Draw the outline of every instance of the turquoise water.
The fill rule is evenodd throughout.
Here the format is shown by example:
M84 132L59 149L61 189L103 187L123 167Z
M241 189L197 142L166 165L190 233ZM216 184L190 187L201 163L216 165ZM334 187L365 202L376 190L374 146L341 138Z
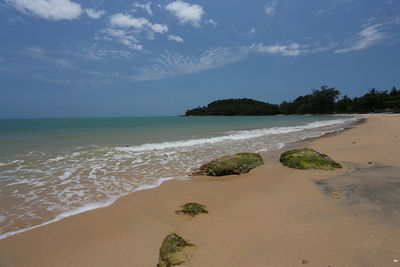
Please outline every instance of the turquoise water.
M110 146L136 145L146 143L151 143L217 136L225 132L232 131L285 126L292 126L318 120L329 120L331 117L317 116L256 116L252 117L143 117L121 118L90 118L44 119L22 119L0 120L0 153L9 152L40 150L53 150L62 149L66 147L85 146L89 145Z
M355 122L358 118L325 116L262 116L260 117L157 117L111 118L43 119L0 120L0 238L63 218L84 211L108 205L119 197L138 190L154 187L169 179L186 179L193 169L210 160L222 155L243 152L267 151L284 147L287 143L318 136L341 129L347 125Z

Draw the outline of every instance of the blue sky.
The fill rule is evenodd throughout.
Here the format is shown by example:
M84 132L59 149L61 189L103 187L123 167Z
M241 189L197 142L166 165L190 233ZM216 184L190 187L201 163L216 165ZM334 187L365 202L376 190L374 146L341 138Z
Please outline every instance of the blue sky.
M40 117L125 116L172 115L183 114L185 110L217 99L247 97L274 103L292 99L322 85L336 86L343 94L354 96L364 94L369 88L389 89L393 86L400 86L400 2L396 0L255 0L150 1L93 0L1 0L0 7L0 118Z

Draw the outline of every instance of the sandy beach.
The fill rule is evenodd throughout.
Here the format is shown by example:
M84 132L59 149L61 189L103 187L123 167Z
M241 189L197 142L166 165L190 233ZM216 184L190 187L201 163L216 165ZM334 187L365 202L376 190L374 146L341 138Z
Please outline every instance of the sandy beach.
M398 154L400 150L400 115L394 114L366 115L366 121L342 132L290 145L281 150L263 153L265 164L242 176L215 177L194 177L189 180L179 180L169 181L156 188L137 192L119 199L111 206L82 213L45 226L0 240L0 266L156 266L160 246L164 237L171 232L176 232L197 246L191 250L192 258L182 266L389 266L400 266L400 163ZM343 169L331 171L301 170L290 169L279 163L279 154L291 147L309 147L328 155L343 165ZM193 201L206 205L209 213L192 218L174 214L180 205Z

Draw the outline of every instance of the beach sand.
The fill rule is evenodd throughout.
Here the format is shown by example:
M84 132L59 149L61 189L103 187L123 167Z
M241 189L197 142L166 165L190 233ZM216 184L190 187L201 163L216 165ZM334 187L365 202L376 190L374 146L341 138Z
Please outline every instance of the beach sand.
M289 147L307 146L327 155L342 164L345 168L332 171L300 170L291 169L281 165L278 160L281 151L274 151L264 154L265 164L244 175L224 177L194 177L189 180L177 180L166 182L157 188L136 192L118 200L111 206L79 214L48 225L0 240L0 266L156 266L160 246L164 237L171 232L176 232L197 246L191 250L192 258L182 266L385 266L400 266L400 115L383 114L379 115L368 115L366 122L340 133L291 145ZM177 215L173 212L186 202L197 202L207 206L209 213L192 218Z

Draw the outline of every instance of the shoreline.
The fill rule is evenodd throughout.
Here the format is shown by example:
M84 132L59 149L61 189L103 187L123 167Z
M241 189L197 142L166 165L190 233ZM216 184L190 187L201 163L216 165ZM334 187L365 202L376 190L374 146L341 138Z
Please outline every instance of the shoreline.
M172 180L152 189L138 191L118 199L110 206L84 212L32 230L0 240L0 266L25 266L26 262L31 266L127 266L155 266L158 259L158 249L164 236L170 232L177 231L197 245L193 259L184 266L230 266L234 263L238 266L261 266L267 262L272 266L301 266L302 259L308 261L310 266L327 266L327 261L334 266L363 266L361 260L367 263L381 263L373 266L391 266L388 258L396 258L395 252L400 246L400 240L393 235L397 225L392 220L386 219L385 230L378 226L376 216L363 212L370 207L370 203L362 203L362 209L357 211L357 217L350 216L359 204L348 207L337 202L342 201L325 194L315 182L329 178L333 180L348 173L352 175L359 169L366 170L367 176L378 169L368 153L372 148L377 162L384 166L399 168L398 164L389 151L379 151L379 145L385 150L398 149L398 143L386 144L388 140L375 138L379 135L395 134L398 129L396 124L388 128L380 128L380 134L376 128L385 120L392 124L400 118L395 115L368 115L369 120L350 129L290 144L284 147L307 145L330 156L345 165L344 169L332 172L316 171L299 171L283 167L275 160L280 150L262 152L266 164L244 175L223 178L197 177L186 180ZM209 207L210 214L190 219L174 215L174 211L186 201L197 201ZM365 248L370 245L370 231L374 236L371 255L362 254L356 240ZM343 240L352 245L345 252ZM257 207L257 203L264 203L261 212ZM320 243L327 237L330 242ZM357 258L351 256L356 250ZM397 209L393 216L397 219ZM321 244L327 247L321 250Z
M45 226L79 214L98 209L106 208L112 205L120 199L135 193L143 190L147 190L156 188L160 186L165 182L176 180L188 180L193 178L190 171L185 177L172 177L160 178L153 184L147 184L140 186L135 190L112 198L106 201L99 203L92 203L74 210L69 211L61 213L57 215L52 219L36 225L29 227L20 229L2 234L0 234L0 241L7 238L12 236L21 234L25 232ZM338 134L343 131L365 121L366 119L365 115L359 114L349 114L345 115L339 114L329 114L325 116L344 116L353 117L357 120L344 128L326 132L323 135L315 137L310 137L300 140L293 142L289 142L281 147L275 149L267 150L260 150L255 152L260 154L264 157L270 153L274 153L275 151L279 151L288 147L296 147L296 144L298 144L327 136L331 134ZM145 146L149 144L147 144L138 146ZM309 116L313 116L311 113ZM296 116L295 114L290 116Z

